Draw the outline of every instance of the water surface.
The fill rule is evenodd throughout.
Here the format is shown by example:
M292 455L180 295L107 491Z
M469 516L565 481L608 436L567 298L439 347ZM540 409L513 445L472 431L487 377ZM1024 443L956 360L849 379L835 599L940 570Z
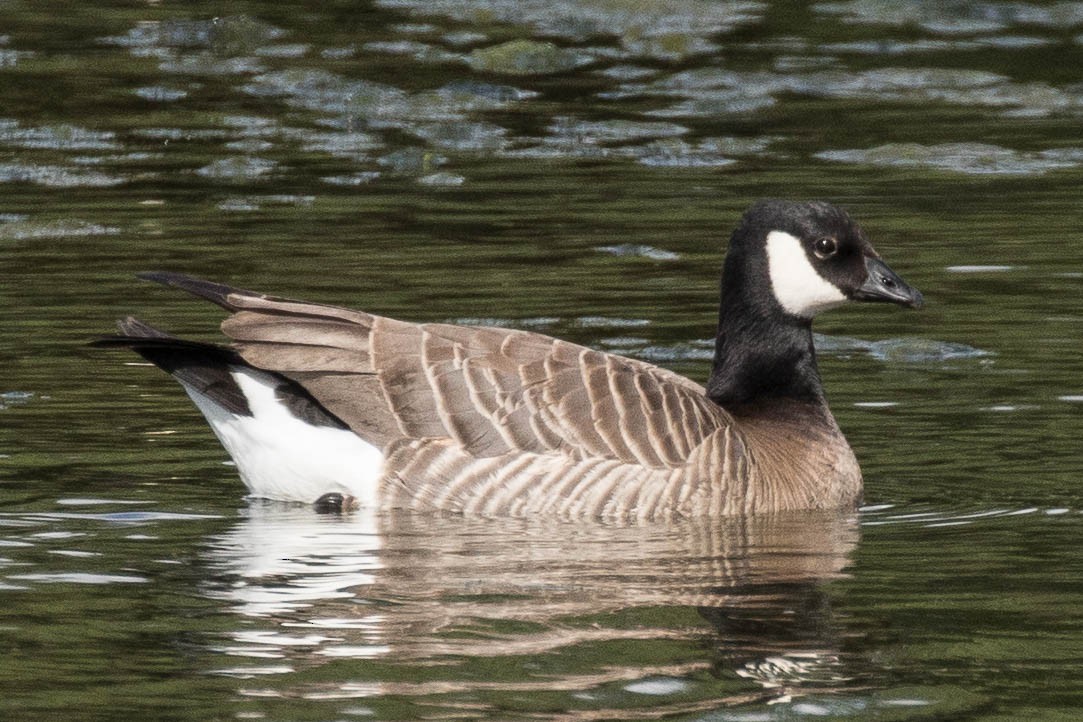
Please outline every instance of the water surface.
M1081 432L1083 428L1083 236L1081 230L1083 3L524 2L383 0L370 3L0 3L0 574L0 710L13 719L655 719L1072 719L1081 705ZM645 525L393 515L322 518L305 509L250 503L223 452L180 390L161 374L83 345L131 312L177 333L213 340L219 311L132 278L138 270L180 270L271 292L410 318L528 328L659 363L701 381L707 376L721 254L740 211L761 196L831 199L852 209L890 264L927 295L922 313L870 306L832 312L816 322L820 364L833 409L865 470L868 506L858 514Z

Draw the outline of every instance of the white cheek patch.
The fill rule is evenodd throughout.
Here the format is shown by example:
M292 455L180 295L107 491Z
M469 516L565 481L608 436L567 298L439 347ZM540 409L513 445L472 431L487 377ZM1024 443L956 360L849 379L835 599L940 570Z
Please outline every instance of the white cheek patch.
M811 318L821 311L846 303L847 298L836 286L822 277L811 264L799 239L787 232L773 231L768 234L766 246L770 278L773 294L785 311L793 315L805 318Z

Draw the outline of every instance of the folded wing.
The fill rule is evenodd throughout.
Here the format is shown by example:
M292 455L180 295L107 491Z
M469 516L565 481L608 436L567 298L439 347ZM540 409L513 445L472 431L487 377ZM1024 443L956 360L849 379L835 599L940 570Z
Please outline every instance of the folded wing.
M705 397L700 386L676 374L637 360L609 354L535 333L505 329L402 322L362 312L266 296L173 274L155 274L147 276L213 301L234 312L221 326L243 360L255 367L278 373L300 384L312 397L366 440L385 447L397 441L426 439L451 441L469 455L483 459L518 452L557 454L575 459L605 459L657 469L681 467L705 439L733 422L726 412Z

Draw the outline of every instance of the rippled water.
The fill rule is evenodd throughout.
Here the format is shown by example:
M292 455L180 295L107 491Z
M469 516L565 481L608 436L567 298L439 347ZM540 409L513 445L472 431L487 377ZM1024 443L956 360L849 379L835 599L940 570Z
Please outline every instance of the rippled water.
M973 2L583 2L382 0L370 3L232 3L131 3L0 2L0 678L0 713L12 719L651 719L1073 719L1083 704L1081 517L1083 182L1083 3ZM411 318L529 328L655 362L702 380L708 372L721 252L737 215L754 197L829 198L851 208L892 266L927 295L924 312L858 307L822 317L816 338L829 399L865 470L868 505L860 514L647 525L397 516L326 518L301 508L249 503L226 457L179 389L161 375L83 346L129 312L177 332L212 339L218 311L132 279L142 269L184 270L254 288Z

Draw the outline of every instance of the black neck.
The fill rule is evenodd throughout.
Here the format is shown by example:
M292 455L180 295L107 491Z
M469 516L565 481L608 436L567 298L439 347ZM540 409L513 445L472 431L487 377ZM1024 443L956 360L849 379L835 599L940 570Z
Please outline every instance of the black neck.
M731 410L782 400L791 400L819 405L825 403L814 351L810 319L800 319L785 313L773 299L757 298L743 290L739 282L723 286L718 330L712 372L706 388L708 397L720 405Z

